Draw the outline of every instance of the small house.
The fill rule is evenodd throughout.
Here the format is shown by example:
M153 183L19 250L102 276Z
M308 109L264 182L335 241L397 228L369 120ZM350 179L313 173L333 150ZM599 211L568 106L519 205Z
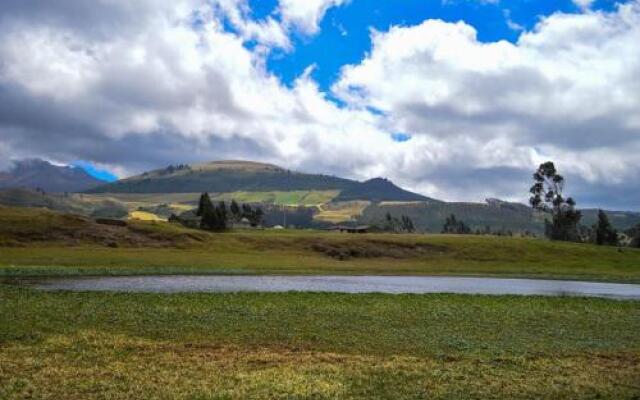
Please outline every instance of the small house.
M342 233L368 233L370 229L370 225L360 225L356 226L356 225L352 226L344 225L338 225L327 229L327 230L334 231L338 231Z

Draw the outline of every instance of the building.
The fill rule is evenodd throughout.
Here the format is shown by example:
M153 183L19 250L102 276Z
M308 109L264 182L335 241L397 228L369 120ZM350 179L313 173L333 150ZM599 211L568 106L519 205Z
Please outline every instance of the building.
M368 233L370 229L370 226L368 225L349 226L345 225L337 225L329 228L326 230L334 231L338 231L342 233Z

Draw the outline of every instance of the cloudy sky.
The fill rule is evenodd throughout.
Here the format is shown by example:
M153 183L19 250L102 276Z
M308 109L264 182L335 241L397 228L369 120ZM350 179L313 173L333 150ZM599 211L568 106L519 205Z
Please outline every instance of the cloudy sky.
M0 10L0 169L8 167L10 160L36 156L60 163L79 163L123 176L171 164L222 159L247 159L270 162L293 169L334 174L360 179L382 176L421 193L441 199L481 201L486 197L525 200L533 169L542 161L553 160L568 179L568 190L581 205L640 210L640 1L572 0L2 0Z

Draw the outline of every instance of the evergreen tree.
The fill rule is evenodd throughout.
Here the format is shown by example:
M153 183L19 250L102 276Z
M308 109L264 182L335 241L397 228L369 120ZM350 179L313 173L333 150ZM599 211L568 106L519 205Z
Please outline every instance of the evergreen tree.
M598 220L597 224L595 228L595 238L596 244L601 245L610 245L614 246L618 244L617 232L612 226L606 214L603 210L598 210Z
M218 216L220 220L225 222L225 226L226 228L226 223L228 220L228 213L226 205L224 201L220 201L217 208Z
M232 217L235 222L239 222L242 217L240 206L239 207L238 203L234 200L233 199L230 205L230 211L232 215Z
M224 202L220 202L218 206L214 206L207 192L201 195L197 212L197 215L202 218L200 225L201 229L213 231L222 231L226 229L227 225L227 210Z
M469 234L472 232L470 227L469 227L462 221L457 219L454 214L452 214L446 218L445 223L443 226L442 233L455 234Z
M264 214L262 208L258 207L255 207L250 214L250 219L249 217L250 224L252 227L256 227L260 225L261 225L263 216Z
M411 218L405 215L404 214L401 218L402 229L404 232L411 233L415 232L415 227Z
M252 210L251 206L245 203L243 203L241 208L242 208L241 218L245 218L249 219L251 218Z
M205 214L213 210L213 204L208 193L204 192L201 196L199 200L199 203L196 215L200 217L204 217Z

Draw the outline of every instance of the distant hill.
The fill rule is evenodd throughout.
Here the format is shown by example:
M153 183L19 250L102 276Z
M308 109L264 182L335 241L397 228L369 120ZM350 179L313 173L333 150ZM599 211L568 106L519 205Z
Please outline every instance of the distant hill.
M148 172L89 190L88 193L185 193L208 192L212 193L294 191L337 191L338 199L380 201L416 201L429 200L426 197L403 190L389 181L380 178L362 182L326 175L305 173L290 171L275 165L245 161L216 161L210 163L191 165L182 164Z
M44 208L56 211L70 213L95 216L115 218L120 218L125 217L128 213L128 208L122 203L114 199L86 199L84 195L80 194L68 194L48 192L39 192L29 189L15 188L17 189L6 189L0 190L0 206L17 207Z
M36 160L17 164L13 170L0 176L0 182L15 182L18 176L22 177L21 182L37 182L45 190L45 194L30 190L0 190L0 205L39 207L88 215L121 216L132 210L152 211L169 210L162 215L178 210L187 210L195 206L200 193L209 191L215 200L261 203L267 212L266 221L281 224L283 219L282 205L288 205L287 222L303 228L358 219L358 223L384 226L386 213L399 218L403 215L410 216L419 232L440 232L447 216L454 214L474 230L484 231L487 227L493 232L528 232L543 235L545 215L534 211L527 205L488 198L485 203L444 202L404 190L387 179L377 178L363 182L326 175L290 171L275 165L246 161L219 161L191 165L181 164L151 171L112 183L90 188L81 195L56 195L51 192L73 192L75 188L51 186L60 175L75 178L74 182L83 181L84 171L67 167L57 167L45 162ZM640 223L640 213L632 212L606 211L612 223L618 230L626 230ZM587 209L583 211L582 225L592 226L597 220L597 210ZM32 185L24 184L19 186L28 187Z
M435 201L408 203L386 203L372 204L364 210L358 221L364 224L383 225L386 214L389 213L393 216L398 217L405 215L409 216L420 231L436 233L441 231L446 218L453 214L473 229L482 231L488 227L493 232L528 232L540 235L544 234L544 226L545 214L533 211L529 206L522 204L502 201L495 199L487 199L486 203L444 202ZM620 230L626 230L640 223L640 212L606 211L613 226ZM583 214L581 225L590 226L597 222L597 210L591 209L581 210Z
M85 172L82 168L70 166L57 166L40 159L29 159L27 160L15 161L13 167L8 171L0 173L0 189L13 188L40 189L46 192L80 192L103 184L106 182L95 178Z
M148 172L89 190L88 193L185 193L206 192L221 193L243 191L287 191L310 190L342 190L354 184L351 180L325 175L300 173L289 171L274 165L242 161L219 161L203 164L170 166L166 168Z
M394 201L408 202L433 200L424 196L401 189L390 181L382 178L376 178L360 183L356 183L342 191L334 201L343 201L368 200L373 202Z

